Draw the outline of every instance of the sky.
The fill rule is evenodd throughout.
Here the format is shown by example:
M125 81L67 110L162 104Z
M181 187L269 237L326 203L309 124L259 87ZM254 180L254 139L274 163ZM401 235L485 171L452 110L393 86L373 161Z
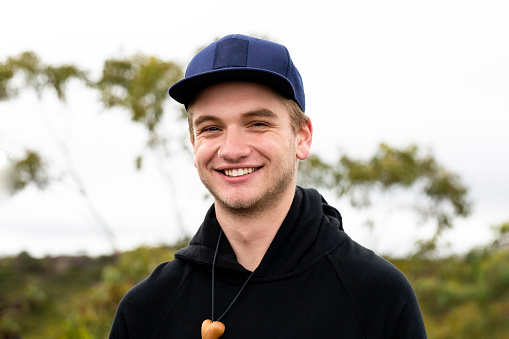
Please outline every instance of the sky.
M55 65L71 63L87 70L97 79L105 59L131 56L140 53L186 65L197 49L224 35L238 33L266 36L287 46L303 78L306 95L306 112L314 123L313 151L327 159L335 159L342 151L352 157L365 158L372 155L381 141L398 148L413 144L432 152L443 166L458 174L468 188L474 211L467 219L456 219L454 229L445 235L452 252L463 252L492 240L492 226L509 220L509 134L506 129L509 124L509 3L502 1L275 1L240 2L236 1L91 1L80 3L59 0L37 1L19 1L2 3L0 62L25 51L35 51L44 63ZM0 196L0 255L12 255L24 250L36 256L83 253L94 255L110 252L111 248L69 176L62 175L68 165L56 140L65 143L94 206L114 232L119 249L173 242L183 228L188 235L194 234L211 202L200 182L189 156L182 155L160 165L155 157L148 157L142 172L134 170L134 158L142 151L145 135L142 128L129 122L127 113L121 110L104 110L94 92L77 84L70 84L66 103L61 103L49 92L40 98L28 91L8 102L0 102L0 170L6 154L16 154L25 148L35 149L46 157L56 181L45 191L30 188L12 197ZM415 240L429 235L431 227L419 223L393 199L377 199L375 209L354 210L345 199L338 199L328 191L322 193L343 215L346 231L358 242L380 253L402 255L410 251ZM168 121L165 129L170 133L185 133L185 127ZM178 106L169 98L165 110L172 113ZM372 231L363 224L368 217L376 220ZM174 182L172 187L159 166L170 172ZM182 220L177 222L177 209Z

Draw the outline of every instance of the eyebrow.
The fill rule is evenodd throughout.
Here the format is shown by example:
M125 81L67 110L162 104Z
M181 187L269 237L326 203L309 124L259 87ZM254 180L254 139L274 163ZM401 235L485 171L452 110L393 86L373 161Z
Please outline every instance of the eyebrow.
M276 118L279 116L278 115L272 111L268 109L260 109L258 110L250 111L243 114L241 115L245 118L254 117L259 117Z
M258 110L249 111L241 114L242 118L262 117L274 119L278 117L278 115L272 111L268 109L256 109ZM221 120L220 118L214 115L200 115L202 116L197 117L193 124L195 125L193 126L198 126L201 124L212 121L213 122L217 122Z
M220 119L214 116L210 115L203 115L196 118L196 119L193 123L194 126L197 126L204 123L211 121L219 121Z

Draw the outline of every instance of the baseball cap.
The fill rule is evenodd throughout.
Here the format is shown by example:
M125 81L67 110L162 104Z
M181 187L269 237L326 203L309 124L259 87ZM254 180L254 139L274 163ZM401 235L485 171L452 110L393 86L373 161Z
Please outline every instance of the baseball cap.
M187 106L197 93L206 87L220 82L231 81L249 81L261 83L274 89L284 96L297 102L301 109L305 112L305 98L302 80L300 74L294 64L286 47L280 44L266 40L238 34L232 34L224 37L212 43L198 52L189 63L184 78L172 85L169 89L169 95L178 102Z

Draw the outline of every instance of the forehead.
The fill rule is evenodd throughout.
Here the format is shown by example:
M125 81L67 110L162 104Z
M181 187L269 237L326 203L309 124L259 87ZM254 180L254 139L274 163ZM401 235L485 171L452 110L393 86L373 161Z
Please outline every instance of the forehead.
M281 95L269 87L261 84L250 82L226 82L210 86L199 92L188 108L188 112L192 115L193 121L198 116L203 114L212 115L217 115L220 117L226 117L234 113L240 113L261 110L269 110L275 112L281 112L286 111L281 102Z

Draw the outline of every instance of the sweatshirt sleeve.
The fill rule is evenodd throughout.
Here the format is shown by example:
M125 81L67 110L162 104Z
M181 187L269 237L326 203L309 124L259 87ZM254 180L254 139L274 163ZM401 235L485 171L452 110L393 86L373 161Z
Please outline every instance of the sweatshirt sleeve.
M427 337L423 321L419 307L415 298L413 298L416 302L411 302L404 307L399 317L395 338L401 339L410 338L421 338L425 339Z
M122 339L129 338L128 330L126 320L123 314L121 305L120 305L116 312L113 322L109 337L111 339Z

